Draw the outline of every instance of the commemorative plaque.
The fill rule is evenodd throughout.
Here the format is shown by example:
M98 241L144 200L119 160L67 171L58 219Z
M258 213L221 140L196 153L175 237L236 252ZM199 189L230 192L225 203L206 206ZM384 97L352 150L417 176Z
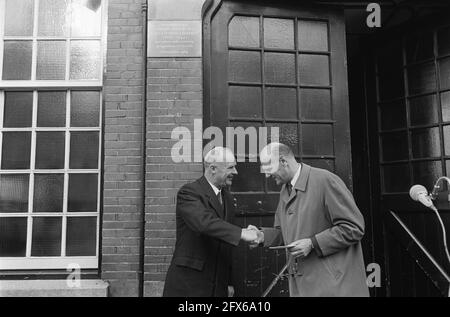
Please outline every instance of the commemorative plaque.
M201 21L148 21L148 48L147 57L201 57Z

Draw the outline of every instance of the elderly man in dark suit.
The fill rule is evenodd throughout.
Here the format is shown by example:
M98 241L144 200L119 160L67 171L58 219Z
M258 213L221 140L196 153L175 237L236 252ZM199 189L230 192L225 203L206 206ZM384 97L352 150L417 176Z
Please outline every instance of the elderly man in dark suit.
M292 151L288 146L278 143L271 143L261 151L260 156L263 171L267 177L273 177L277 184L282 185L279 202L275 216L274 228L262 228L261 232L255 226L248 226L258 232L258 243L266 246L287 245L289 253L288 259L290 263L289 272L289 284L290 296L369 296L366 278L362 250L360 241L364 234L364 219L355 203L352 195L343 182L338 176L328 171L312 167L306 164L297 162Z
M204 159L205 175L192 183L184 185L179 191L177 196L176 219L176 243L173 257L167 273L163 296L171 296L188 297L201 296L206 297L217 296L224 297L233 295L234 290L231 284L231 251L233 246L237 246L241 240L251 242L257 240L257 233L253 230L243 229L230 223L234 212L232 198L226 187L231 185L233 176L237 174L236 163L233 153L228 148L216 147L207 153Z

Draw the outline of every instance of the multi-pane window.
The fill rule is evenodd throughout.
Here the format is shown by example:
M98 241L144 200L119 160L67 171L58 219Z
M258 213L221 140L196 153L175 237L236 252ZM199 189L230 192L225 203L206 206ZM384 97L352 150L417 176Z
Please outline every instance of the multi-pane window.
M382 168L383 192L386 194L403 193L407 192L412 184L422 184L428 188L432 188L433 184L439 177L450 173L450 50L448 44L448 37L450 33L450 26L434 29L424 30L418 34L410 34L401 41L391 43L380 51L377 58L378 98L380 157Z
M331 62L332 50L330 46L328 19L311 19L234 15L229 23L228 42L228 117L230 126L251 127L279 127L280 141L290 146L297 157L302 157L303 162L334 171L335 167L334 132L335 121L333 116L332 99ZM238 206L242 210L275 210L280 188L271 178L265 180L260 172L258 163L246 162L238 164L240 175L233 184L232 188L237 198Z
M102 11L101 0L23 0L19 1L9 0L1 0L0 5L0 12L4 12L2 23L2 34L3 40L1 44L2 70L2 80L27 81L55 81L73 81L84 80L95 81L101 80L102 50Z
M104 47L104 32L105 0L0 0L0 269L37 269L66 268L70 263L86 268L96 268L98 264L99 213L100 209L101 134L102 104L101 96Z

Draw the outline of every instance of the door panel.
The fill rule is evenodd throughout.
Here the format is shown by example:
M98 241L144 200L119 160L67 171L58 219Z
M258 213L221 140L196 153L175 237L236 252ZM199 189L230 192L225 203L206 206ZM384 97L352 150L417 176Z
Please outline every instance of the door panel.
M280 131L280 141L291 146L296 156L308 164L335 172L351 187L351 168L350 155L344 20L341 10L330 7L305 7L289 1L261 1L257 2L241 1L215 1L210 14L205 22L205 97L204 126L218 126L225 132L225 127L278 127ZM260 172L258 162L249 162L249 146L247 137L245 153L236 153L238 159L243 156L247 161L238 163L238 174L231 187L237 208L236 222L244 228L249 224L260 226L272 226L280 189L271 179L266 179ZM285 254L264 249L250 250L245 246L241 246L236 253L234 261L237 266L244 269L238 270L236 295L259 297L284 264ZM285 279L275 287L270 296L287 296L287 284Z
M381 205L377 212L389 228L389 219L386 215L389 210L394 211L424 246L440 266L448 273L450 269L443 252L442 233L437 219L433 212L420 204L411 200L408 193L412 184L421 184L431 191L435 182L440 176L449 175L450 118L447 116L449 87L446 80L450 77L450 68L445 65L449 57L446 45L439 34L449 34L448 12L443 19L430 19L412 23L393 31L379 35L371 41L372 52L369 59L370 74L367 81L374 84L369 89L373 94L373 98L369 100L369 119L373 129L369 130L371 146L378 155L373 157L374 175L374 191L377 195ZM438 294L446 294L447 290L440 289L434 277L420 267L421 263L411 255L410 246L399 246L399 232L394 231L384 236L385 253L389 282L389 294L393 296L434 296ZM446 199L448 190L444 185L441 197L435 204L441 210L444 223L448 229L450 222L449 205Z

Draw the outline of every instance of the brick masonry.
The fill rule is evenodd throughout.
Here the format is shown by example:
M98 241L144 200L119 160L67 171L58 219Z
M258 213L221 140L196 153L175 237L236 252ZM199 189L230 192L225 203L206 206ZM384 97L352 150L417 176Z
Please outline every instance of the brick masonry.
M142 154L140 148L141 140L142 104L144 87L143 74L143 48L142 33L144 25L141 12L142 6L142 0L110 0L108 10L108 22L106 72L104 80L104 98L105 102L104 127L104 175L102 241L101 277L110 283L110 296L138 296L139 280L140 242L140 220L142 211L140 207L140 199Z
M141 243L145 243L144 288L144 296L161 296L166 272L172 256L175 239L175 213L176 193L180 186L201 176L202 172L201 163L173 163L171 156L171 147L177 142L171 139L171 131L178 126L184 126L193 131L193 120L202 118L202 65L201 58L147 58L147 125L146 142L147 148L146 159L145 240L141 242L140 231L140 221L142 214L140 191L142 179L141 173L142 155L140 148L142 140L141 130L142 126L143 74L143 48L142 35L143 29L142 8L143 0L110 0L108 10L107 56L104 84L105 111L104 116L104 171L101 278L110 283L110 296L139 296L139 270Z
M171 131L176 127L183 126L188 128L193 135L194 119L202 119L202 65L201 58L148 58L147 111L147 155L146 200L145 259L144 296L160 296L162 292L163 282L172 255L175 242L175 207L177 190L184 184L201 176L202 172L202 163L173 163L171 156L171 148L177 142L171 139Z

